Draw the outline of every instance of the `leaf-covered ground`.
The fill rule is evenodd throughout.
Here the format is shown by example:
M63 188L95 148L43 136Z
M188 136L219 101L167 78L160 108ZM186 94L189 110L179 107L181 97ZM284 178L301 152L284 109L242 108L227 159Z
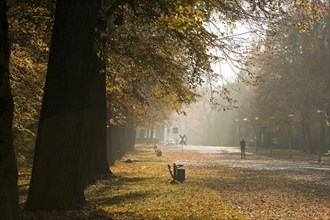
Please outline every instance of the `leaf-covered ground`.
M251 148L246 160L240 160L239 152L230 154L214 152L209 154L203 154L203 159L199 159L198 156L189 156L186 158L185 154L200 154L194 151L181 152L178 148L167 152L172 159L191 166L189 168L190 172L201 172L203 184L218 192L224 202L239 212L247 219L307 219L330 219L330 169L329 158L322 158L326 160L320 164L314 164L304 155L295 156L294 159L288 160L284 155L276 155L271 158L264 153L256 155L253 154L254 149ZM193 162L188 158L193 158Z
M85 192L87 200L86 206L79 211L27 213L21 212L22 219L152 219L307 219L330 219L330 190L328 184L313 184L298 179L290 178L286 175L280 173L260 170L246 169L238 167L216 166L204 166L215 161L215 157L193 151L164 150L162 158L157 158L152 148L139 147L136 152L127 155L112 168L114 175L105 177L96 184L89 187ZM198 161L198 163L185 166L187 180L183 183L171 184L171 178L166 165L178 160L183 161ZM23 208L26 197L29 173L29 169L20 169L20 202ZM130 159L133 163L126 163L125 159Z

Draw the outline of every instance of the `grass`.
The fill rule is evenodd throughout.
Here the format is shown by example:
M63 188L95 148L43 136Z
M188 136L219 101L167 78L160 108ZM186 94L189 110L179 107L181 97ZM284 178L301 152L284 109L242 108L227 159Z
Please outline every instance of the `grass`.
M183 219L259 219L263 220L274 219L330 219L330 209L329 184L322 184L329 180L328 176L321 175L311 184L308 174L302 174L291 179L287 174L279 174L275 172L251 170L247 169L216 166L207 165L215 159L207 155L189 151L173 150L165 149L161 158L156 157L152 146L137 146L136 151L126 155L121 161L117 161L115 165L111 168L115 176L107 176L85 190L86 204L81 210L42 212L33 213L21 212L21 219L59 219L63 220L70 219L131 219ZM201 166L185 166L186 172L186 181L182 183L172 184L167 165L172 164L172 160L177 161L194 161ZM19 182L20 204L22 209L25 202L29 185L30 168L20 168ZM124 162L130 158L131 163Z
M121 161L117 161L112 168L114 176L108 176L99 181L85 190L86 201L86 205L80 210L41 212L20 212L21 219L59 219L63 220L68 219L133 219L196 219L244 219L239 213L223 203L217 191L203 184L203 176L209 175L206 170L201 170L191 167L186 169L187 180L182 183L171 184L171 178L168 170L167 165L173 163L167 157L157 158L152 147L148 146L138 146L136 151L126 155ZM27 191L29 186L30 170L29 167L20 168L19 177L19 197L21 210L23 209L27 196ZM126 159L131 159L133 163L126 163Z
M97 209L106 212L110 212L117 219L242 219L244 218L223 203L218 193L210 188L205 186L200 179L200 172L187 173L188 179L183 183L171 184L171 178L166 165L171 161L157 159L152 151L148 149L139 147L136 153L128 155L123 161L117 162L113 169L116 176L115 178L105 180L99 183L96 188L89 188L86 192L89 198L89 201L98 204ZM124 163L127 158L133 160L133 163Z

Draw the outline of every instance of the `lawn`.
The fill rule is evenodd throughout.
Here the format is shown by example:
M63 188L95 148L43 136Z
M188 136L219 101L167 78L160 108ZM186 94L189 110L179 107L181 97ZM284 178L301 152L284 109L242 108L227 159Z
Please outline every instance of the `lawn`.
M89 201L98 204L98 209L111 213L115 218L122 219L243 219L240 215L222 202L218 192L204 185L200 175L205 176L206 172L202 173L196 170L191 173L187 168L187 178L185 182L172 184L167 165L172 163L165 158L157 158L151 149L139 148L136 152L128 155L122 161L118 161L113 168L115 177L102 181L94 187L90 187L86 192ZM129 158L133 163L124 162Z
M87 201L85 206L82 210L41 212L34 213L22 212L21 215L22 219L109 219L112 217L115 219L243 219L243 217L221 201L221 198L217 192L209 187L204 185L201 176L209 175L208 171L196 170L193 172L187 171L187 178L185 182L181 183L171 183L171 177L167 165L173 163L165 157L157 158L152 148L139 146L136 151L125 156L121 161L117 161L115 165L111 168L114 174L104 177L94 185L88 187L85 191ZM27 195L28 185L28 181L30 169L25 168L20 170L19 186L20 196L20 204L22 210ZM125 161L130 158L131 164Z
M85 191L87 201L82 210L70 211L61 211L30 213L21 212L22 219L148 219L263 219L330 219L330 200L328 192L329 187L321 185L309 185L300 179L295 180L285 175L279 175L273 172L259 171L237 168L207 166L212 161L212 157L194 152L186 152L165 150L162 157L157 157L150 146L137 146L136 151L128 154L111 168L114 174L104 177L94 185L89 186ZM186 171L186 182L171 184L171 177L167 167L168 163L171 165L176 160L198 161L198 165L184 167ZM26 199L26 194L28 186L29 169L20 169L20 202L22 208Z

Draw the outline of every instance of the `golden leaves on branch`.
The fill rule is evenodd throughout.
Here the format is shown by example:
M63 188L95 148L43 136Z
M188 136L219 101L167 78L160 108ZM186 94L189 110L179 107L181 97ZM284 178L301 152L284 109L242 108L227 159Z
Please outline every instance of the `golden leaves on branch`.
M174 4L174 9L171 10L169 14L162 13L158 21L160 26L166 29L175 30L176 30L183 33L188 30L192 30L195 29L196 31L201 28L202 28L203 22L207 21L207 15L202 11L198 9L195 5L196 3L200 3L200 1L193 1L193 3L180 4L180 0L177 4Z

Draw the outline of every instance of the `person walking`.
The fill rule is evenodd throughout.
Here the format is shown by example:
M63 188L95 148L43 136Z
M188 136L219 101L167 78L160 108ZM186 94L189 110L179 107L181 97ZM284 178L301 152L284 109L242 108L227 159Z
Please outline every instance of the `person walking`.
M244 138L242 138L240 142L241 152L241 159L245 159L245 152L246 142Z

